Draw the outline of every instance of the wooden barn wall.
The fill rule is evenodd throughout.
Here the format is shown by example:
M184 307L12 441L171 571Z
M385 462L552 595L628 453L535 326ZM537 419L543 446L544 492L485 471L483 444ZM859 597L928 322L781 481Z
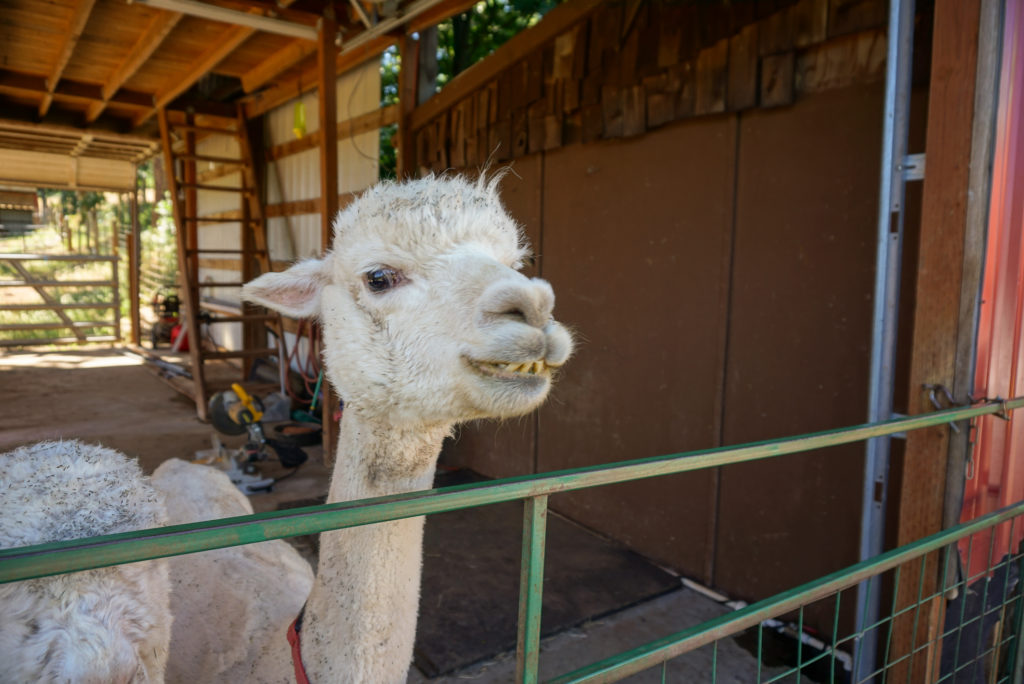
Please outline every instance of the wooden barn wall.
M709 112L696 104L708 47L668 69L695 69L694 79L672 91L671 116L664 115L664 75L648 73L621 103L645 103L618 128L616 110L587 97L622 93L622 73L587 85L586 71L559 71L556 59L542 61L542 90L550 95L558 73L581 74L580 108L561 115L560 125L516 125L517 113L488 105L490 123L476 137L440 136L440 124L419 132L421 168L433 168L440 158L455 168L480 164L483 140L493 143L492 130L526 130L526 143L510 147L514 171L503 180L503 197L533 243L537 258L530 270L551 281L557 294L556 315L576 330L580 347L537 416L495 424L467 424L446 448L446 460L499 478L779 437L863 422L866 406L885 43L881 2L808 1L752 5L746 26L727 13L717 27L685 38L718 48L716 103ZM685 574L748 600L768 595L856 561L864 449L854 446L552 497L551 507ZM647 3L632 20L645 54L634 66L685 53ZM619 36L632 3L619 3L619 29L600 28L613 10L604 6L573 30L574 64L602 53L599 36ZM476 96L499 93L507 73L529 74L529 67L514 65ZM629 43L627 37L595 64L612 65ZM750 69L740 77L730 60L738 54ZM560 54L558 38L539 50L546 55ZM807 617L830 627L831 614ZM704 3L671 12L701 12ZM546 131L539 149L533 141L536 131ZM453 157L451 142L464 140Z

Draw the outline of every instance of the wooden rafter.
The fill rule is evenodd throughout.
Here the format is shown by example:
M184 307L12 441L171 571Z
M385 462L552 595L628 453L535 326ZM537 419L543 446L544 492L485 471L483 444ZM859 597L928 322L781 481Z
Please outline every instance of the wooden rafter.
M242 75L241 80L243 88L246 93L252 93L272 79L315 53L317 49L315 42L299 39L295 39L284 48L276 52Z
M174 12L157 11L143 32L132 46L128 53L101 88L102 101L92 103L87 110L85 118L88 123L95 121L106 107L108 103L126 81L131 78L160 45L182 18L182 14Z
M0 69L0 91L18 91L44 95L51 100L56 96L84 100L103 101L102 86L66 79L62 79L52 91L43 77ZM153 97L146 93L122 90L108 100L121 105L140 107L152 107Z
M257 98L246 104L246 115L249 119L260 115L306 92L316 89L318 82L318 70L316 64L312 64L299 75L285 83L260 93ZM337 73L343 73L378 55L388 47L396 42L397 38L391 35L382 35L350 51L340 54L337 60Z
M232 26L225 31L202 55L189 65L188 69L157 93L154 97L154 107L143 112L134 119L133 126L137 127L151 117L158 111L188 89L256 32L253 28L238 26Z
M154 107L135 118L132 125L136 127L148 119L182 93L189 89L192 85L224 59L255 33L256 29L240 26L233 26L224 32L218 40L190 66L187 71L162 90L156 93ZM285 11L296 0L280 0L278 10Z
M46 92L39 106L39 117L45 116L48 111L53 98L53 94L90 15L96 0L79 0L74 9L67 31L63 37L57 61L46 80Z

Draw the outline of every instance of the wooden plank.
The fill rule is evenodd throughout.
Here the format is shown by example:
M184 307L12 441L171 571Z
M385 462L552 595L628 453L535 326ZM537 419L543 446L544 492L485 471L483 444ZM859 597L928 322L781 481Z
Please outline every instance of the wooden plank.
M527 111L521 108L513 111L511 118L511 135L512 157L515 158L524 156L528 151L528 126ZM453 115L455 110L451 110Z
M551 77L556 80L566 80L573 77L573 67L575 59L575 50L580 39L581 25L576 25L556 37L553 44L553 57Z
M38 109L40 119L46 115L52 102L52 96L71 56L80 38L89 17L95 4L96 0L79 0L74 5L71 18L68 23L67 30L61 38L61 46L58 52L58 57L46 80L46 92Z
M547 13L542 20L528 30L521 32L495 51L491 56L474 64L451 80L442 91L415 110L412 117L412 129L417 130L472 92L484 86L498 74L548 41L553 39L584 18L593 10L601 4L601 0L579 0L557 6Z
M336 129L337 139L342 140L387 126L398 121L399 105L390 105L379 109L365 113L338 123ZM268 160L275 161L319 146L321 132L317 130L300 138L276 145L267 149L266 155Z
M586 65L588 73L609 72L617 65L616 53L618 52L622 20L623 3L604 3L590 18L590 33L587 48L587 58Z
M688 60L669 69L670 78L677 79L679 83L675 103L675 115L676 119L692 116L696 113L697 69L696 60Z
M886 25L888 3L884 0L829 0L828 17L827 23L828 29L828 37L840 36Z
M784 8L773 13L759 22L759 55L763 56L788 51L793 48L795 40L795 27L794 16L790 8Z
M655 128L675 119L675 94L669 90L671 82L670 74L666 72L645 78L643 82L646 98L646 127Z
M795 53L791 51L785 53L767 56L761 59L761 75L760 106L765 107L786 106L792 104L795 98L794 80L795 60Z
M797 91L802 94L818 92L878 81L884 77L886 54L886 32L882 29L876 29L848 36L802 50L797 57L794 78Z
M145 29L113 72L106 80L101 88L102 101L92 103L86 111L85 119L88 124L95 121L106 107L109 101L128 79L132 77L138 70L160 46L165 38L178 23L184 15L174 12L157 11L152 18Z
M317 44L317 53L319 69L318 104L320 127L319 152L320 166L321 228L321 249L324 254L330 249L332 241L332 222L337 211L338 164L337 133L337 106L336 87L337 75L336 66L337 49L333 40L338 28L332 12L328 12L324 18L319 30Z
M712 46L704 49L698 54L696 69L696 90L695 113L699 115L724 112L726 108L726 94L728 75L729 39L722 39Z
M228 29L205 51L189 64L187 68L162 87L154 96L155 107L142 112L133 119L133 127L138 127L156 113L157 109L163 108L179 95L187 90L257 31L249 27L233 26Z
M419 53L418 42L410 35L405 35L399 43L400 57L400 65L398 89L399 93L399 111L396 174L399 179L411 177L419 162L415 155L415 141L410 123L410 117L417 104L417 94L419 62Z
M646 131L646 99L643 85L633 85L622 90L622 135L627 137L641 135Z
M296 76L287 81L259 93L245 104L246 117L250 119L259 116L316 88L318 83L318 68L315 60L310 60L311 63ZM364 43L343 50L339 53L336 64L337 73L345 73L380 55L383 51L397 42L398 37L391 34L385 34Z
M420 13L404 27L407 36L427 28L432 27L453 16L469 10L477 4L478 0L446 0Z
M63 99L103 101L102 86L63 78L57 85L54 91L50 92L44 77L4 69L0 69L0 90L25 92L34 94L51 95L56 98ZM151 107L154 99L149 94L133 90L123 90L110 98L110 102L129 107ZM3 124L8 125L9 120L5 120Z
M254 92L265 84L310 56L316 53L316 43L302 39L295 39L282 49L275 52L241 76L243 90L247 93Z
M937 0L935 6L926 146L928 165L924 182L917 271L915 285L907 411L913 415L934 411L923 386L941 384L951 388L954 384L965 237L967 233L967 211L980 9L980 0ZM897 530L897 546L942 530L949 431L948 425L908 432L903 458L895 459ZM917 627L913 612L894 620L891 661L922 648L917 654L895 666L890 675L900 681L923 681L933 650L942 644L927 644L924 637L934 629L932 624ZM918 596L932 596L938 587L938 568L927 568L919 590L915 582L900 583L896 599L897 606L913 605ZM922 608L921 616L932 615Z
M758 24L751 24L729 39L727 101L727 107L731 112L756 106L758 93Z
M792 20L793 41L795 48L802 48L823 42L827 39L827 33L829 6L829 0L801 0L790 9Z

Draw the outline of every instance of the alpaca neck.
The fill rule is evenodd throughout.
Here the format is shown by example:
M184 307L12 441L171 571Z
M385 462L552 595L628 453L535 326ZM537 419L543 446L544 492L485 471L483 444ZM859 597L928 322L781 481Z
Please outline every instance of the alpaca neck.
M307 603L301 639L302 657L310 682L378 682L382 684L405 682L412 654L419 597L423 519L419 517L322 533L320 540L319 564L315 583ZM328 499L330 503L431 488L439 448L450 426L420 426L413 430L381 425L350 408L344 413Z

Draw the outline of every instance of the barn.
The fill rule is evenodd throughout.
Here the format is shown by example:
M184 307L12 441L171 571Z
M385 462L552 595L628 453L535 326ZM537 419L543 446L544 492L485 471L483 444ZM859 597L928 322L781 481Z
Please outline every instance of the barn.
M116 344L145 358L189 403L189 414L210 421L211 401L234 382L259 396L318 362L318 327L241 301L240 285L332 249L332 219L381 179L382 157L393 145L397 179L477 175L502 167L499 196L534 248L524 272L552 283L557 318L575 331L576 349L543 407L520 420L461 423L440 451L443 468L473 475L449 494L409 499L407 516L500 501L527 499L516 681L538 681L540 595L528 589L543 567L546 511L739 608L707 627L662 634L626 654L594 654L566 671L543 670L558 681L611 681L657 666L673 682L672 660L755 627L756 659L766 663L763 633L786 634L787 677L961 681L976 670L1003 682L1022 672L1019 565L1024 493L1018 423L1022 244L1021 107L1024 4L1018 0L770 0L664 2L571 0L556 3L489 54L437 81L437 24L457 24L496 0L293 0L15 0L0 9L0 188L110 192L126 208L112 230L120 236L127 315L125 336L74 332L66 341ZM143 333L139 166L153 163L174 229L182 345L154 350ZM322 384L323 472L332 468L344 401ZM0 551L5 582L30 577L26 551ZM358 522L319 520L313 508L307 527L262 533L285 538ZM382 97L384 64L399 64L391 98ZM0 265L25 263L10 245L0 248ZM63 571L87 568L69 546ZM195 550L229 544L197 537ZM425 682L451 672L421 667ZM0 340L2 348L31 348L16 338Z

